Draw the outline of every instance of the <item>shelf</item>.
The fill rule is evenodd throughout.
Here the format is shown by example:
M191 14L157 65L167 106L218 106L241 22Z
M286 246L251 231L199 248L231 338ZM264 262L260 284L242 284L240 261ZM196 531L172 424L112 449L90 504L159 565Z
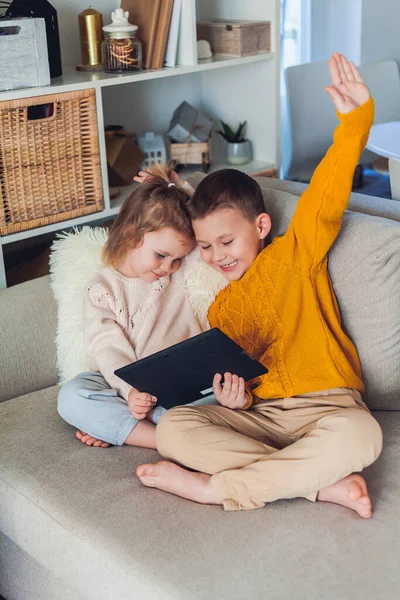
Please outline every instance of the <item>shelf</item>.
M134 183L132 185L121 187L121 193L119 197L111 201L111 208L98 212L68 220L55 223L41 227L27 230L11 234L0 238L0 245L4 246L11 243L25 239L43 235L57 231L61 231L74 226L81 226L87 224L91 224L97 221L102 221L115 216L118 212L123 200L140 184ZM256 173L267 169L274 168L274 164L267 161L258 161L254 160L246 164L236 168L248 174ZM201 165L187 167L179 173L181 178L185 180L194 173L201 170ZM214 161L211 165L209 173L224 168L232 168L232 166L226 163Z
M30 229L0 237L0 246L4 246L8 244L26 239L48 234L57 231L61 231L73 227L87 224L91 224L97 221L102 221L115 215L115 213L110 210L105 210L93 213L80 217L58 222L44 226Z
M273 163L266 161L261 161L253 160L246 164L238 166L237 169L250 175L256 173L276 167ZM139 184L134 183L128 186L120 188L121 193L118 197L111 201L111 207L109 211L109 215L116 215L118 212L121 205L125 199ZM182 180L187 180L193 173L202 171L201 165L187 166L178 173ZM235 167L223 162L213 161L210 167L209 173L222 169L229 168L235 168Z
M264 53L253 56L241 57L234 57L223 55L215 55L210 59L201 60L195 65L178 66L173 68L165 68L158 70L144 70L139 72L127 74L116 74L106 73L102 71L90 73L77 71L73 68L65 68L63 76L52 80L50 86L25 88L0 92L0 101L72 91L82 89L93 88L98 89L111 86L163 78L232 67L271 60L275 58L275 53Z

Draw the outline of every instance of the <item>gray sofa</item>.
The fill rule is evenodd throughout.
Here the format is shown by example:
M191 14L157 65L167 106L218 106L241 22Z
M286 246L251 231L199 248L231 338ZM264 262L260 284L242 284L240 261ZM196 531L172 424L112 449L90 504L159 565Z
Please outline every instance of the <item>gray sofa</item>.
M219 507L201 506L141 485L134 474L138 463L158 460L156 451L117 446L106 450L85 447L74 438L74 430L59 418L56 408L58 387L55 360L56 307L47 276L0 292L0 462L0 593L8 600L95 600L168 599L256 600L261 599L375 600L400 598L400 270L400 203L353 194L341 233L330 256L330 267L341 308L344 325L359 347L367 390L366 400L384 430L384 450L378 461L365 471L375 511L372 520L364 521L346 508L300 500L277 502L255 511L226 513ZM302 185L259 178L274 225L274 235L285 232Z

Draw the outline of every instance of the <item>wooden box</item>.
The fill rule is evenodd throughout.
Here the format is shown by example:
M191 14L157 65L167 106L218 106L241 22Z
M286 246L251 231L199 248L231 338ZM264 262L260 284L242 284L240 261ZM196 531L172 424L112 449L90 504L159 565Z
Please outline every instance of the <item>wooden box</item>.
M261 21L226 20L214 19L216 20L205 21L197 23L197 40L206 40L210 43L213 54L222 54L234 56L245 56L256 55L260 53L267 53L271 51L271 22Z
M117 186L130 185L134 177L140 169L145 155L138 146L135 139L135 134L130 134L122 130L114 131L106 131L106 148L107 158L108 178L110 186Z
M177 165L181 165L185 166L189 164L202 164L204 173L208 171L211 161L211 152L210 139L205 142L187 143L171 143L170 148L170 157L175 161Z

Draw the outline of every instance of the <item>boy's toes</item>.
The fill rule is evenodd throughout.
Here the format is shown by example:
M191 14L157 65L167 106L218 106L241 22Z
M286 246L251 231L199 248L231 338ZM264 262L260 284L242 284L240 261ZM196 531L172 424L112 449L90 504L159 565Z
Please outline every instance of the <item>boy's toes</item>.
M369 506L360 506L358 510L358 514L363 518L367 519L372 517L372 506L370 503Z
M360 504L367 508L369 507L370 509L371 505L371 501L369 497L368 496L364 496L359 499Z

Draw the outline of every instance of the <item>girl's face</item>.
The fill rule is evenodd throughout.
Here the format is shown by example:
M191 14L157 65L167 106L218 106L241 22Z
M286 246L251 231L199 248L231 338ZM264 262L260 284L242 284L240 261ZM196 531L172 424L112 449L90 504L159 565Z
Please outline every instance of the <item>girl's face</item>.
M144 234L143 243L138 247L127 252L118 269L121 273L127 277L134 278L138 277L145 281L150 283L155 281L161 277L170 275L178 270L184 257L194 248L194 241L188 238L183 234L178 232L171 228L165 228L158 231L150 232Z

